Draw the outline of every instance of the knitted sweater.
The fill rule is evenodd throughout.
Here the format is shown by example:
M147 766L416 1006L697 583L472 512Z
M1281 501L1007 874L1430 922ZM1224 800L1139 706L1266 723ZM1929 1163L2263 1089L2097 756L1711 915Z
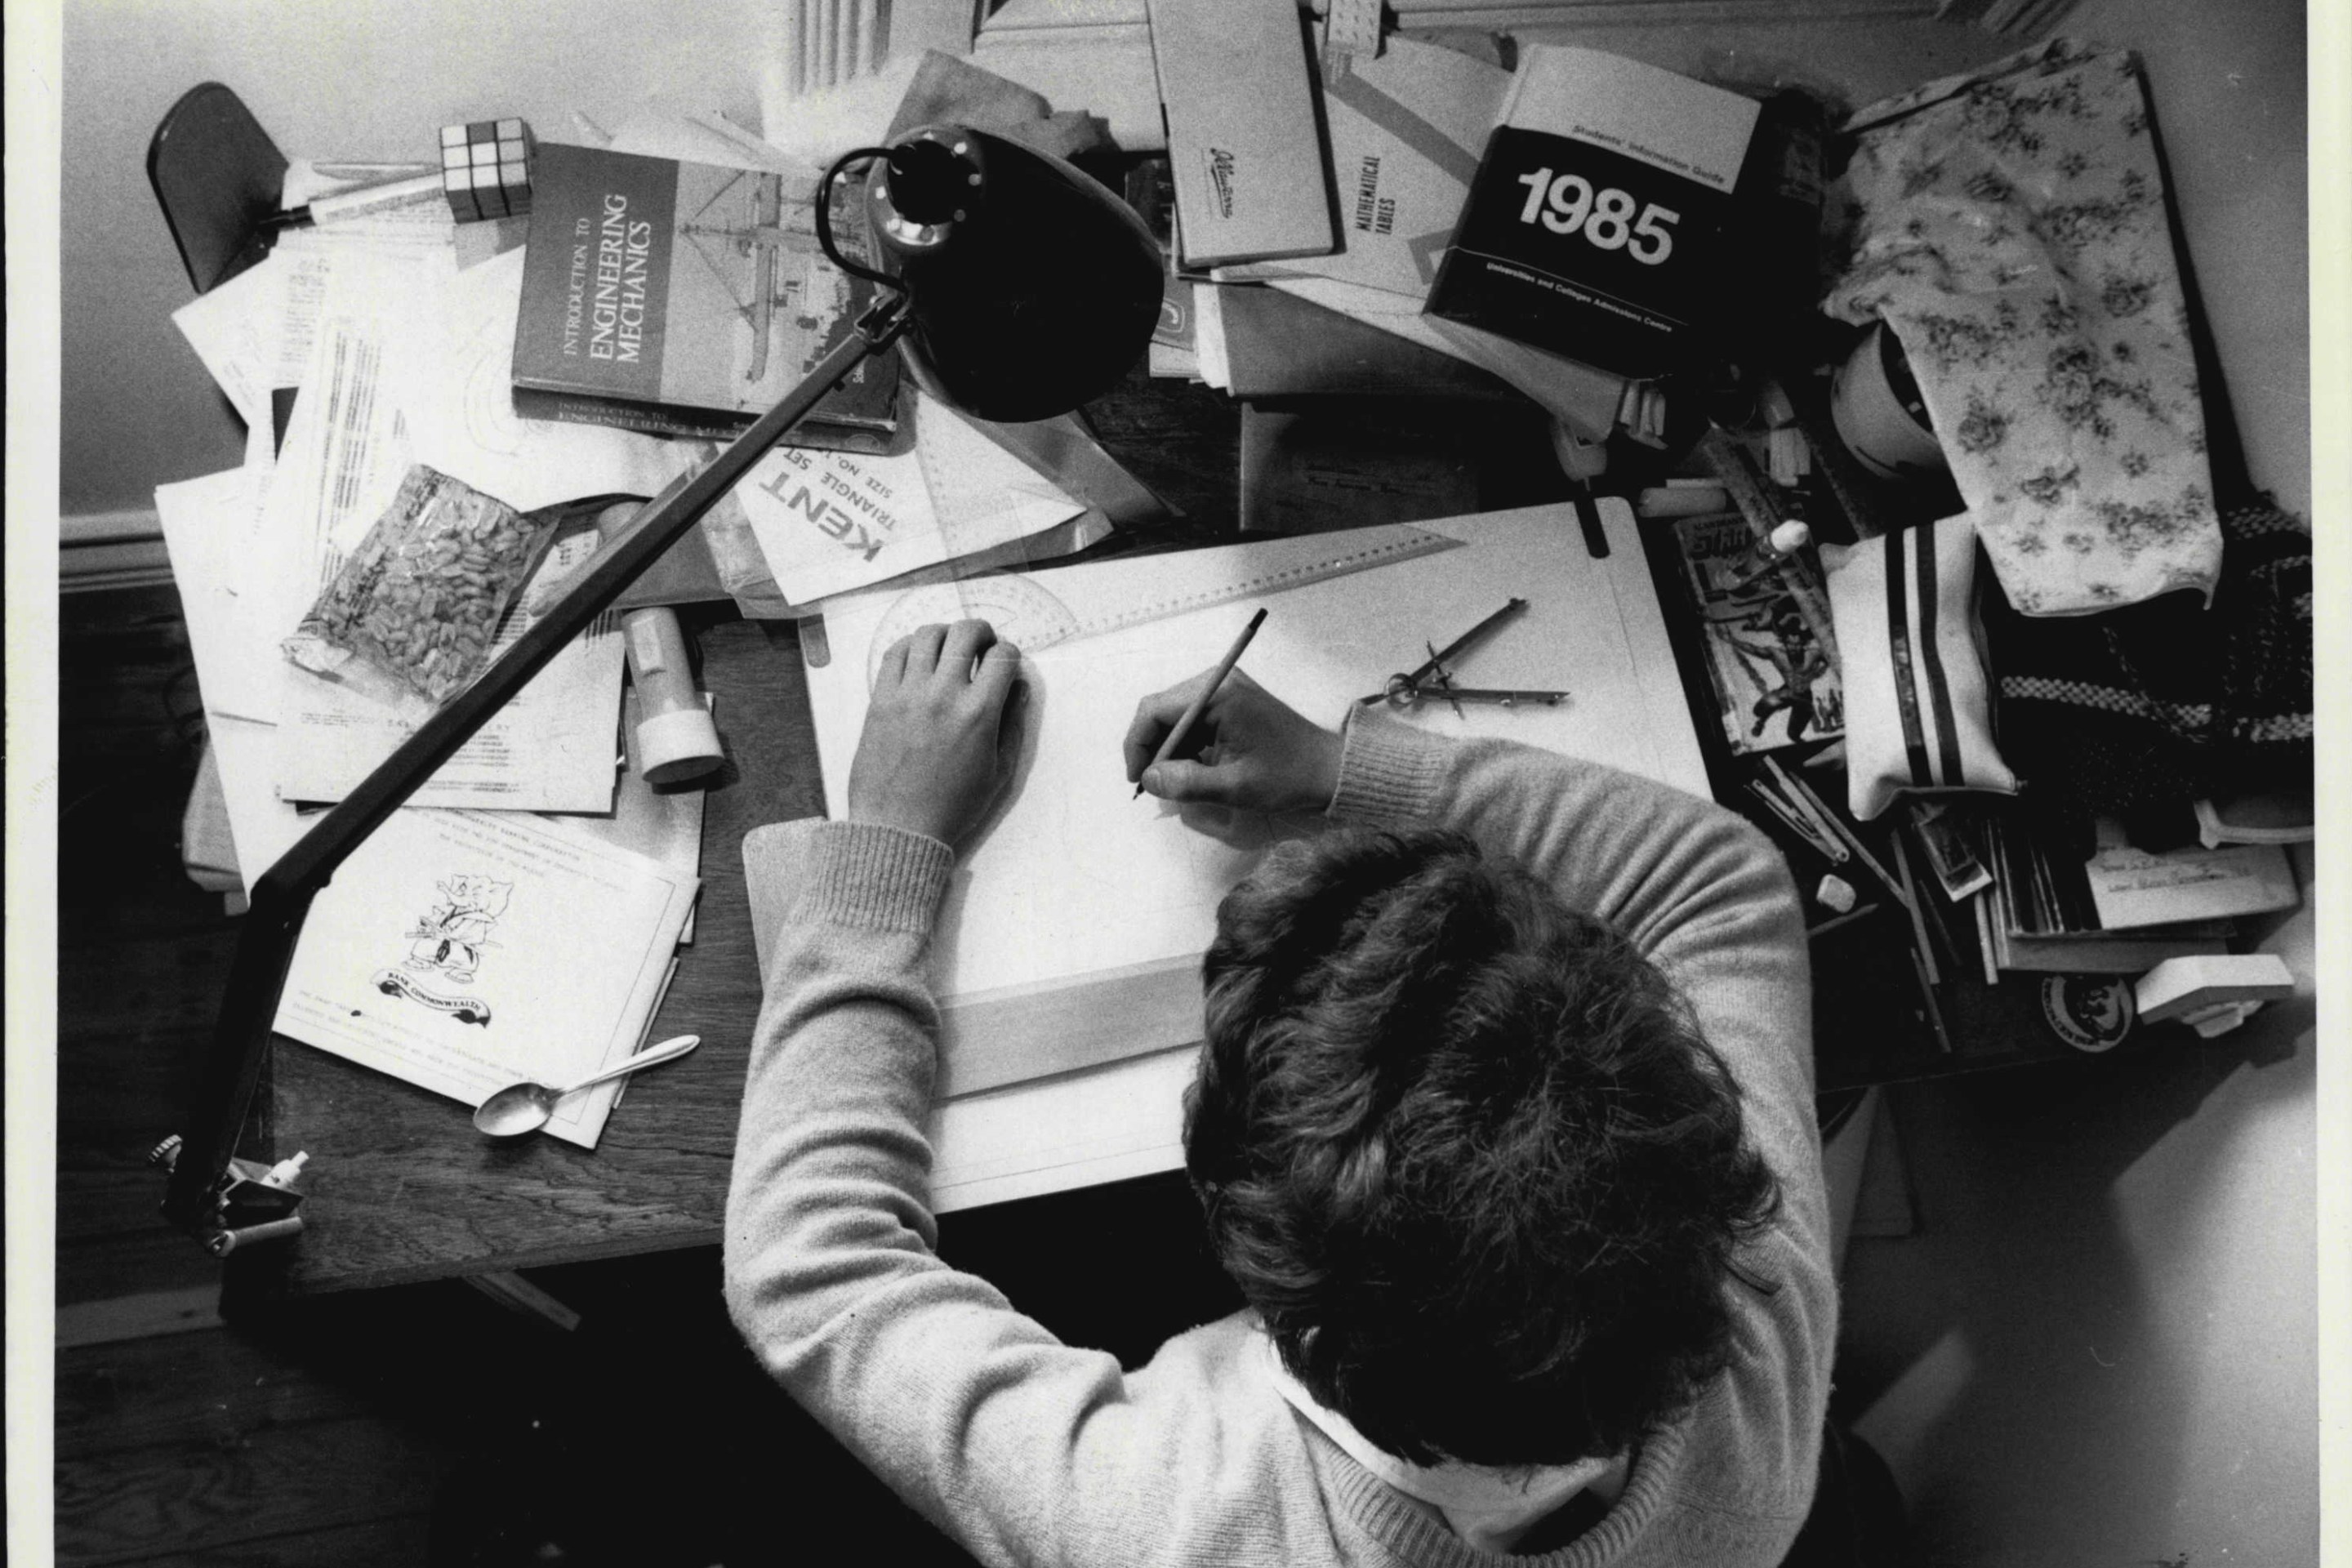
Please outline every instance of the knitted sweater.
M1811 1097L1809 968L1799 909L1782 862L1759 834L1716 805L1615 770L1496 741L1449 743L1370 716L1349 726L1332 819L1370 825L1441 821L1548 877L1568 902L1615 924L1681 986L1741 1086L1746 1128L1783 1186L1780 1218L1741 1258L1769 1294L1733 1286L1735 1359L1687 1414L1641 1442L1622 1496L1595 1526L1550 1554L1506 1558L1471 1549L1427 1510L1380 1482L1287 1405L1266 1373L1256 1321L1245 1311L1175 1336L1140 1370L1061 1342L983 1280L940 1262L926 1194L936 1012L925 973L929 933L953 861L946 845L891 828L812 821L769 826L747 836L744 849L767 993L751 1061L725 1226L727 1295L735 1321L769 1372L898 1493L985 1563L1297 1568L1338 1565L1775 1564L1811 1500L1836 1322L1827 1214Z

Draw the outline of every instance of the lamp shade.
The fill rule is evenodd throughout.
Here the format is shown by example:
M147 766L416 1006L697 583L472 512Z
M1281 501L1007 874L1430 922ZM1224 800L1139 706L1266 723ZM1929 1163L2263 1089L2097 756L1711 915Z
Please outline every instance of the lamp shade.
M919 385L968 413L994 421L1038 420L1064 413L1115 386L1145 350L1159 316L1163 279L1159 247L1139 218L1108 189L1069 163L994 135L951 124L920 128L899 138L866 176L865 215L883 268L897 276L910 295L910 322L901 346Z

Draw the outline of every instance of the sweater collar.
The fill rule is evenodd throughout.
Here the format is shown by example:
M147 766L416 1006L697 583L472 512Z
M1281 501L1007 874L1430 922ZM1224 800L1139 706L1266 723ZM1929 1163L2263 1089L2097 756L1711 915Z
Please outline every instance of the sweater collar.
M1454 1462L1433 1466L1413 1465L1372 1444L1342 1415L1325 1406L1287 1371L1270 1338L1260 1332L1257 1342L1265 1373L1285 1400L1371 1477L1400 1493L1435 1509L1454 1535L1479 1552L1510 1553L1531 1528L1589 1488L1604 1502L1614 1503L1624 1489L1631 1467L1628 1455L1586 1459L1560 1466L1505 1468Z

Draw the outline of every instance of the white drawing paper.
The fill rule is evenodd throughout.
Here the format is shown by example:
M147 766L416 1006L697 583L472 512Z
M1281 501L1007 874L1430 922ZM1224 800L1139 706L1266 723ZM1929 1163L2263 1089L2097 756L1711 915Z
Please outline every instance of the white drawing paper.
M734 492L784 599L801 605L1041 532L1085 510L1058 487L992 441L944 405L908 386L902 389L901 405L915 423L914 446L905 455L880 457L782 446L762 458Z
M1250 601L1220 604L1027 653L1028 724L1015 783L995 817L963 847L941 929L938 972L944 999L1199 956L1213 932L1215 902L1288 825L1134 798L1120 745L1139 699L1213 666L1259 601L1270 613L1241 666L1265 688L1319 723L1338 726L1353 702L1518 595L1530 606L1463 663L1463 684L1570 690L1563 707L1468 708L1460 718L1443 703L1424 703L1406 720L1444 732L1517 738L1704 790L1704 773L1685 713L1652 700L1664 642L1629 626L1617 573L1590 559L1572 508L1556 507L1417 525L1469 545ZM956 613L958 589L949 585L902 595L886 590L841 601L824 617L831 663L809 672L828 807L841 814L875 657L918 616L942 620ZM1150 584L1171 599L1223 577L1245 575L1257 546L1243 545L1030 573L1027 594L1082 619L1090 595ZM974 611L1003 618L1001 578L964 585ZM1016 612L1043 625L1047 610ZM1339 551L1349 535L1320 536Z

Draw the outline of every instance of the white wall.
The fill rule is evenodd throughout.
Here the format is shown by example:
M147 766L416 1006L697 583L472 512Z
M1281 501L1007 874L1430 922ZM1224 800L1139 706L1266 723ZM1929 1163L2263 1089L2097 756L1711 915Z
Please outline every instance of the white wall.
M209 79L234 88L282 151L290 155L424 161L433 157L441 124L519 113L551 139L571 139L571 113L583 110L609 127L654 93L692 108L726 110L756 125L757 36L765 6L753 0L678 0L627 5L601 0L408 0L397 5L327 0L74 0L64 8L60 510L67 515L149 508L154 485L234 467L242 458L236 421L167 318L193 294L143 173L147 142L162 116L184 90Z
M2143 59L2203 303L2210 320L2252 476L2284 505L2307 516L2311 507L2307 221L2306 31L2304 6L2293 0L2084 0L2067 20L2068 32L2129 44Z

